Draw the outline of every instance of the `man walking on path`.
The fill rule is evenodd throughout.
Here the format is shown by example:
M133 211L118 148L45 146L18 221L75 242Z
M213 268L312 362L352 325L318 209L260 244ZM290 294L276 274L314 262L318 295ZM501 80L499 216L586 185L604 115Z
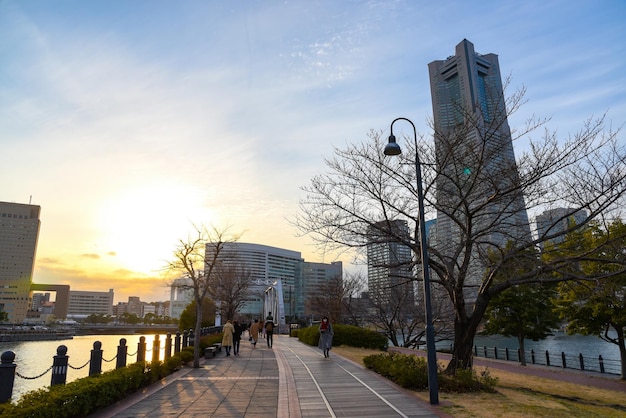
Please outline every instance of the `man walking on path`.
M267 344L268 348L272 348L273 342L273 334L274 326L273 317L271 312L269 312L265 322L265 328Z

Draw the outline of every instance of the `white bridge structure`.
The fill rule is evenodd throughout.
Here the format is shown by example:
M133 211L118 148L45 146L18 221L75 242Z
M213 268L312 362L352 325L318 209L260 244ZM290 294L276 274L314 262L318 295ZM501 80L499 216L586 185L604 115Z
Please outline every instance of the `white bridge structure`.
M263 320L271 312L274 318L274 322L278 327L278 332L281 333L288 332L288 328L285 319L285 311L284 302L282 281L278 278L273 284L266 288L264 293L263 314Z

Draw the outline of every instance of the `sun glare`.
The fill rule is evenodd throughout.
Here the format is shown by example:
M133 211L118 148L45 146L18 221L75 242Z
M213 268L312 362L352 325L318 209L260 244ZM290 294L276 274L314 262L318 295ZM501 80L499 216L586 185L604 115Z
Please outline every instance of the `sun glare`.
M171 259L176 244L180 239L184 239L193 227L191 223L210 221L210 209L202 207L202 196L199 191L190 187L182 187L177 184L152 184L139 188L128 189L114 197L103 208L98 221L102 228L100 232L101 240L98 244L99 251L114 255L113 259L107 258L118 267L149 275L158 274Z

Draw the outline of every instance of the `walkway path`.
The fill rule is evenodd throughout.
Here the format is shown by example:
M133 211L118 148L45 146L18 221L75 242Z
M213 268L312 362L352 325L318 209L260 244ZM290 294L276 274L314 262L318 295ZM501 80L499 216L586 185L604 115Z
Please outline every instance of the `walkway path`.
M225 357L223 352L214 358L201 360L201 369L184 368L141 392L133 395L118 404L92 415L91 418L170 417L278 417L282 418L359 417L419 417L428 418L448 416L389 381L353 362L331 353L331 357L326 360L320 350L302 344L297 339L286 336L274 336L274 345L272 349L265 347L265 341L261 339L254 350L246 341L242 341L240 356Z

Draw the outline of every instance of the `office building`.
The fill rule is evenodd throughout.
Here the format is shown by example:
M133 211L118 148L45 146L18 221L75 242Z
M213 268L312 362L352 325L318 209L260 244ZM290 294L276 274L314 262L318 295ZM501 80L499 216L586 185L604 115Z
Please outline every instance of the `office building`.
M247 319L260 318L264 313L264 305L265 291L279 280L282 286L283 312L279 313L274 312L275 322L284 321L285 316L294 315L290 310L292 305L298 310L297 303L299 303L298 299L284 300L285 294L285 289L297 289L301 284L302 266L303 260L299 252L258 244L234 242L226 243L219 257L225 266L231 265L243 268L250 276L251 284L248 290L249 296L239 313ZM210 254L215 245L209 243L206 247L206 254ZM295 290L290 297L295 298Z
M106 292L96 291L76 291L70 290L69 295L69 299L68 318L77 319L85 318L91 315L104 315L113 316L113 311L114 293L113 288Z
M537 233L539 238L553 236L540 244L543 248L547 242L555 245L564 242L567 232L576 225L580 225L585 222L588 215L585 210L578 210L567 208L556 208L545 211L536 217L536 221Z
M320 300L321 297L335 296L337 295L323 295L336 286L329 286L329 283L337 284L342 282L343 276L343 265L341 261L328 263L304 262L302 270L302 285L295 288L295 298L290 296L292 289L284 289L284 292L289 292L287 298L293 305L286 311L293 311L296 318L308 318L321 319L321 313L315 306L311 306L305 301ZM337 321L340 318L332 318Z
M367 257L368 285L368 294L371 300L378 304L394 304L401 303L410 308L415 303L414 292L414 279L412 251L405 243L411 239L407 221L403 220L380 221L368 229Z
M20 323L26 319L30 304L30 295L40 224L40 206L5 202L0 202L0 310L8 313L8 321L12 323Z
M474 240L470 270L468 289L482 281L484 266L480 256L503 247L510 241L531 240L530 227L522 193L504 192L516 189L519 179L507 116L499 64L497 54L476 54L473 44L466 39L456 46L455 55L428 64L434 117L438 175L436 182L438 211L436 244L438 252L447 264L456 263L452 259L462 245L466 231L459 228L459 223L464 223L471 217L472 232ZM472 296L470 291L466 297L471 304Z

